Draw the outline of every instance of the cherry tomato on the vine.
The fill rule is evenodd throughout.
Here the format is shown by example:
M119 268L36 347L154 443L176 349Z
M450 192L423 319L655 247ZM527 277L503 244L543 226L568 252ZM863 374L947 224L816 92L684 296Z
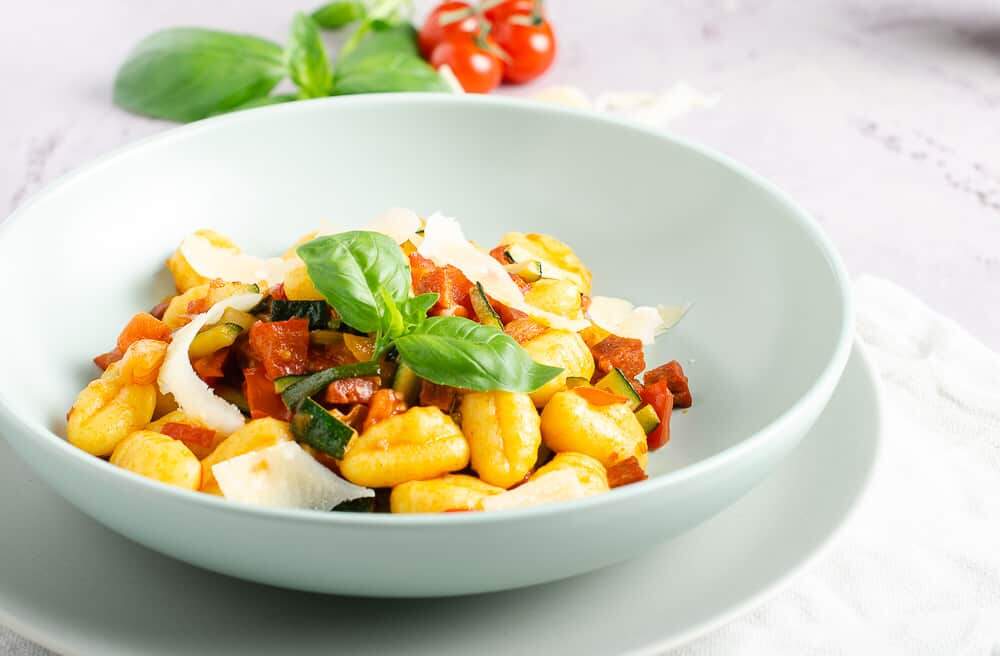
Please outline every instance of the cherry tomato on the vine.
M488 22L495 24L503 20L513 14L521 14L532 15L536 9L535 0L505 0L505 1L484 11L484 16Z
M493 24L493 36L498 45L508 54L510 59L504 67L504 80L513 83L523 83L535 79L549 68L555 56L556 50L556 41L550 23L542 16L519 12L510 14Z
M503 76L504 65L497 53L497 45L489 38L461 35L444 41L432 51L430 62L435 69L445 65L449 66L467 93L487 93L499 85Z
M435 8L426 19L418 34L418 42L420 50L425 58L429 58L437 45L450 38L462 35L474 35L478 33L480 28L479 21L471 12L471 6L466 2L451 1L442 3ZM447 15L458 11L468 11L470 15L445 25L441 25L442 17L447 18Z

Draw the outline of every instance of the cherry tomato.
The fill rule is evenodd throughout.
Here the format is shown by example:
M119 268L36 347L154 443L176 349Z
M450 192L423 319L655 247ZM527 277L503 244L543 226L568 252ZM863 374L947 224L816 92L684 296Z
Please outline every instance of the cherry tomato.
M504 68L504 80L513 83L523 83L535 79L549 68L555 56L556 44L555 37L550 24L544 17L533 17L531 13L519 13L507 14L504 19L494 23L493 36L496 42L510 57Z
M535 10L535 4L534 0L507 0L484 11L484 16L490 23L495 24L504 20L511 15L516 14L523 14L531 16Z
M431 64L435 69L445 65L449 66L467 93L487 93L500 85L505 67L496 52L497 45L490 39L481 39L463 35L457 38L447 40L438 45L433 51L430 60Z
M471 14L464 18L446 25L441 25L442 15L457 11L472 10L467 2L450 1L442 3L435 8L426 19L418 34L418 42L420 50L425 58L429 58L435 47L447 39L461 35L473 35L479 32L479 22L475 16Z

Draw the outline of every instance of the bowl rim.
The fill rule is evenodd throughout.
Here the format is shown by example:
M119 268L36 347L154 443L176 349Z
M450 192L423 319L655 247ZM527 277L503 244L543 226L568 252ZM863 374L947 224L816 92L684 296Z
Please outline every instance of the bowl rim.
M256 506L170 486L114 466L71 445L65 438L38 422L21 417L11 406L0 386L0 426L4 432L22 431L35 435L37 445L56 458L69 458L94 468L96 474L143 487L146 491L174 496L178 502L188 501L208 511L247 514L263 519L383 528L471 525L516 522L570 512L586 512L596 507L623 503L634 497L645 496L721 469L779 435L811 412L817 403L816 415L825 406L845 368L853 340L854 310L847 271L833 243L816 221L783 191L768 180L729 157L709 148L637 121L581 109L507 96L458 95L433 93L388 93L322 98L257 108L210 118L166 130L119 147L55 179L25 201L0 224L0 240L39 203L73 185L120 158L149 147L162 147L224 126L246 124L281 114L334 111L339 107L471 104L603 124L671 144L733 171L771 195L824 254L834 278L842 313L838 340L825 367L808 389L770 422L734 444L702 460L661 475L587 498L497 513L443 513L433 514L341 513ZM15 441L5 437L18 451Z

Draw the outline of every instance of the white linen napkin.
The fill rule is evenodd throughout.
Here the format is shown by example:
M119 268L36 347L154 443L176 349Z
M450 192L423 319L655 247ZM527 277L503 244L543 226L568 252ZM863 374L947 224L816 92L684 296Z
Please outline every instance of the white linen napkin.
M884 393L885 449L868 496L832 551L783 592L745 617L675 652L679 655L834 654L932 654L1000 656L1000 357L950 320L935 313L909 293L885 280L864 276L855 283L858 336L882 380Z

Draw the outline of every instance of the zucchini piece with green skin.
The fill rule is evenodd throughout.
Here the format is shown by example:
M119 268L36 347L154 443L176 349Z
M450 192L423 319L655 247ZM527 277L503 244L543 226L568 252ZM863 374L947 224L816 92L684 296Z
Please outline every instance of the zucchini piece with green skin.
M223 324L232 324L240 326L244 331L248 330L258 319L252 314L238 310L232 307L227 307L224 311L218 323Z
M189 356L193 360L208 356L224 348L231 346L242 333L243 329L239 324L219 323L206 329L196 335L189 348Z
M535 282L542 277L543 270L541 262L536 260L526 261L527 262L509 264L504 267L506 271L520 277L526 282L530 283Z
M224 385L219 385L214 388L215 394L237 407L243 415L250 417L251 412L247 401L242 391L236 388Z
M394 377L392 385L392 389L397 396L406 402L408 406L414 405L418 398L421 385L421 380L413 370L409 366L402 362L400 362Z
M470 301L477 318L481 324L490 326L503 331L503 324L498 313L493 308L488 299L485 291L481 283L477 282L474 287L470 290Z
M286 388L281 394L281 398L289 409L296 410L299 405L324 389L333 381L348 378L380 375L380 366L378 362L372 361L358 363L329 368L307 376Z
M375 497L363 497L348 501L344 501L333 508L331 512L351 512L370 513L375 511Z
M638 408L641 403L641 398L623 372L619 368L614 368L600 380L595 385L595 387L618 395L628 399L629 408L634 411Z
M345 424L332 415L318 403L310 398L301 402L291 420L291 430L296 440L309 445L316 449L339 459L343 458L347 446L355 432L353 428Z
M325 328L329 325L331 317L331 308L325 301L299 301L272 299L270 313L271 322L288 320L295 318L305 318L309 320L309 329L313 330Z
M647 435L653 431L660 424L660 420L656 412L651 406L647 404L635 411L635 415L637 419Z
M314 330L310 332L310 342L319 345L334 345L343 342L343 333L337 331L325 329L318 330Z
M305 378L307 376L295 375L290 375L277 378L273 381L275 392L279 394L283 393L287 388Z

